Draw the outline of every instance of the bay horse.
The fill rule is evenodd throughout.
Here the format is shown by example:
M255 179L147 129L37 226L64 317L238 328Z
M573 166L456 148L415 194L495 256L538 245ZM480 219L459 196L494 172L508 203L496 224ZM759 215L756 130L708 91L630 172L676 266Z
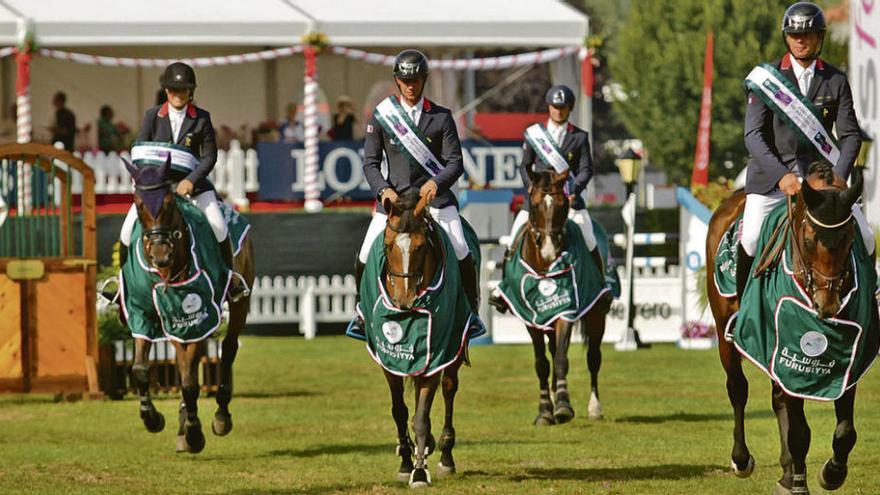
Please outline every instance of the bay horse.
M161 167L147 166L138 167L126 161L125 165L135 181L134 201L142 228L143 257L165 282L172 283L186 276L191 262L190 239L187 223L175 202L174 184L165 176L170 164L170 158ZM205 349L205 342L183 343L172 341L176 355L176 363L181 382L182 400L179 412L179 424L176 448L178 452L199 453L206 444L198 415L197 400L199 395L198 366ZM215 398L218 406L212 422L212 431L219 436L228 435L233 425L229 407L232 395L232 368L238 348L238 338L245 326L248 313L250 296L245 296L235 302L228 301L229 316L227 333L221 344L220 381ZM135 337L135 356L132 368L140 403L140 416L147 430L154 433L162 432L165 422L163 415L157 411L150 398L149 353L152 341ZM234 260L234 268L245 280L248 286L252 286L254 278L254 257L253 246L249 237L245 238ZM153 208L147 207L146 202L161 202L156 215ZM216 242L213 238L203 242ZM137 262L130 258L129 263Z
M841 295L852 289L852 281L847 275L850 251L855 235L854 221L851 217L851 208L861 195L863 180L860 168L854 168L852 184L849 188L842 179L834 175L829 165L823 163L811 165L810 174L803 182L797 200L790 213L790 231L781 235L792 235L795 278L809 296L818 315L822 318L836 314L841 305ZM744 425L745 408L748 397L748 382L742 370L742 356L732 342L725 339L724 332L729 320L740 307L736 297L726 298L719 294L713 270L717 249L724 234L744 210L745 192L738 191L720 205L710 220L706 245L708 299L716 324L720 359L725 371L728 396L734 412L733 448L731 455L731 467L736 477L747 478L752 474L756 463L746 444ZM772 381L772 407L777 419L781 444L780 463L784 472L776 485L775 494L808 494L805 463L811 434L804 412L804 399L786 394L777 382ZM824 465L818 477L822 487L828 490L838 489L847 477L847 460L856 440L853 418L853 412L856 389L854 385L834 402L837 424L833 437L833 455ZM813 221L819 210L827 214L830 210L834 219L829 225L841 224L832 229L819 228ZM762 261L758 257L756 267Z
M528 192L529 210L529 222L522 232L522 258L536 273L545 273L566 247L565 226L568 219L569 201L565 188L569 172L558 173L554 171L536 173L528 169L531 185ZM554 330L545 334L542 330L526 326L532 342L540 392L538 414L534 421L535 426L549 425L569 422L574 416L574 410L571 404L567 381L569 365L568 350L574 324L559 317L554 323ZM598 376L601 365L601 343L605 332L606 316L613 300L607 293L577 322L587 348L587 363L590 374L591 390L588 412L590 419L602 419L602 410L599 398ZM547 347L552 361L552 390L555 396L551 398L551 366L547 356ZM593 263L587 252L584 262ZM516 248L518 240L514 240L511 249Z
M438 372L413 376L415 399L415 413L413 419L414 443L409 434L408 425L409 410L404 399L405 385L404 377L382 368L391 392L393 418L397 429L398 442L396 453L402 459L397 475L399 481L408 481L411 487L423 487L432 484L426 458L437 447L441 452L437 474L439 478L455 473L456 467L452 454L456 436L453 422L454 402L459 383L458 370L466 358L467 342L465 338L464 347L453 362ZM412 308L419 294L430 285L443 260L440 248L439 225L429 226L430 216L427 210L427 201L419 196L417 191L401 195L394 204L386 198L383 207L388 216L383 239L386 260L384 285L391 302L398 308L405 310ZM445 406L444 424L438 444L431 431L430 411L437 387L441 387Z

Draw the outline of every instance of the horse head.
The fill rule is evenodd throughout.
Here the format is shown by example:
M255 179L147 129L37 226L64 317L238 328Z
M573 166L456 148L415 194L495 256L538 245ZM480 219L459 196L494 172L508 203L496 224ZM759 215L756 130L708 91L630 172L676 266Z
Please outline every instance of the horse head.
M553 170L546 172L537 173L528 169L531 185L528 192L529 200L529 222L535 247L546 265L556 259L564 248L565 239L564 235L569 207L568 196L565 191L565 184L569 174L569 169L562 173L557 173Z
M145 257L151 266L162 271L168 271L175 262L175 250L188 248L186 232L186 225L180 212L176 206L171 182L166 174L170 166L170 154L165 163L159 167L151 166L137 166L123 159L125 165L135 182L135 190L134 201L142 227L142 237Z
M862 170L856 167L853 171L852 185L848 187L843 179L834 175L829 163L818 162L811 165L809 177L802 182L798 211L793 222L796 236L794 252L799 260L795 258L795 270L797 278L807 292L820 319L833 317L840 309L842 292L849 282L850 252L855 236L855 228L852 213L852 207L861 195L863 184Z
M432 253L428 224L427 201L419 196L418 191L414 190L400 196L394 203L387 199L383 202L383 207L388 216L384 236L384 250L387 262L386 271L386 289L392 302L399 308L409 309L421 290L427 286L433 277L438 261Z

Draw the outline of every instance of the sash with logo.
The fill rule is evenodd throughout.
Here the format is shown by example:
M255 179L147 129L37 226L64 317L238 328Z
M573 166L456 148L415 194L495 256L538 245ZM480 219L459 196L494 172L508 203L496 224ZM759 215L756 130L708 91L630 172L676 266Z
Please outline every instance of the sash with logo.
M199 164L198 158L193 155L191 150L184 146L163 142L141 141L137 141L132 144L131 155L132 162L136 165L145 165L160 166L165 163L170 153L171 159L171 168L178 171L186 173L191 172L197 168Z
M426 144L429 140L407 114L394 96L389 96L376 107L374 115L384 130L394 137L402 145L401 149L411 162L422 167L433 177L442 171L444 167L434 155Z
M526 129L524 136L527 142L540 157L547 163L552 166L557 173L564 173L569 167L568 163L565 159L563 154L547 131L546 127L540 123L536 123Z
M818 110L800 91L797 87L774 66L766 63L754 68L748 75L744 82L745 87L756 95L794 130L801 140L812 145L831 165L836 165L840 155L836 140L822 125Z

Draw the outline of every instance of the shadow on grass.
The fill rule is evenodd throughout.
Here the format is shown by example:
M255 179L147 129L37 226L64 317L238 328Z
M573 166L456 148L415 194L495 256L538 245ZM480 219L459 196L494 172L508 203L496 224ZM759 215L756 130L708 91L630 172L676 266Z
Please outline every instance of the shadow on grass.
M395 445L390 443L384 444L348 444L326 445L319 446L302 449L290 449L274 450L261 455L258 457L283 457L306 458L317 457L323 455L364 454L380 454L385 453L392 457L395 455Z
M718 465L687 465L666 464L650 466L637 466L613 468L527 468L525 474L510 475L505 477L516 482L536 479L559 480L604 481L659 480L676 480L701 477L718 469Z
M309 390L282 390L280 391L273 391L269 392L265 391L254 391L237 393L233 393L233 400L236 398L259 399L270 398L284 398L307 397L316 397L324 394Z
M258 490L248 489L226 492L234 495L284 495L288 494L305 495L318 495L355 492L356 493L367 493L379 487L383 487L390 489L392 485L379 483L353 483L349 484L341 483L336 484L315 486L314 487L291 489L278 489ZM402 483L400 487L406 487Z
M695 414L679 412L671 414L647 416L646 415L634 416L624 416L613 420L616 422L650 424L654 424L677 421L686 422L700 422L733 420L733 413L732 412L704 414ZM774 417L774 413L770 410L763 410L761 411L751 412L746 414L746 419L755 418L763 418Z

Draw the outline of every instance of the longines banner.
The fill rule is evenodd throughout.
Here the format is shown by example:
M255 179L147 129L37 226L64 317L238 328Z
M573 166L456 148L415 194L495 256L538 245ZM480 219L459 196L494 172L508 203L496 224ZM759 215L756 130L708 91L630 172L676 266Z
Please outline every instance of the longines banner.
M464 140L462 146L465 174L460 180L460 185L465 187L470 182L481 187L488 185L493 188L517 188L522 186L519 169L522 152L521 141L486 141ZM343 197L359 200L368 200L373 198L363 174L363 143L358 141L320 143L319 150L320 171L319 180L322 200ZM291 200L302 199L304 195L304 151L301 144L297 145L278 143L258 143L257 148L259 164L258 175L260 185L259 200Z
M868 220L875 226L880 225L880 161L878 157L880 146L880 83L880 19L880 4L874 0L851 0L850 9L851 32L849 38L849 67L847 71L853 94L854 105L860 125L875 140L867 164L866 181L864 192Z

